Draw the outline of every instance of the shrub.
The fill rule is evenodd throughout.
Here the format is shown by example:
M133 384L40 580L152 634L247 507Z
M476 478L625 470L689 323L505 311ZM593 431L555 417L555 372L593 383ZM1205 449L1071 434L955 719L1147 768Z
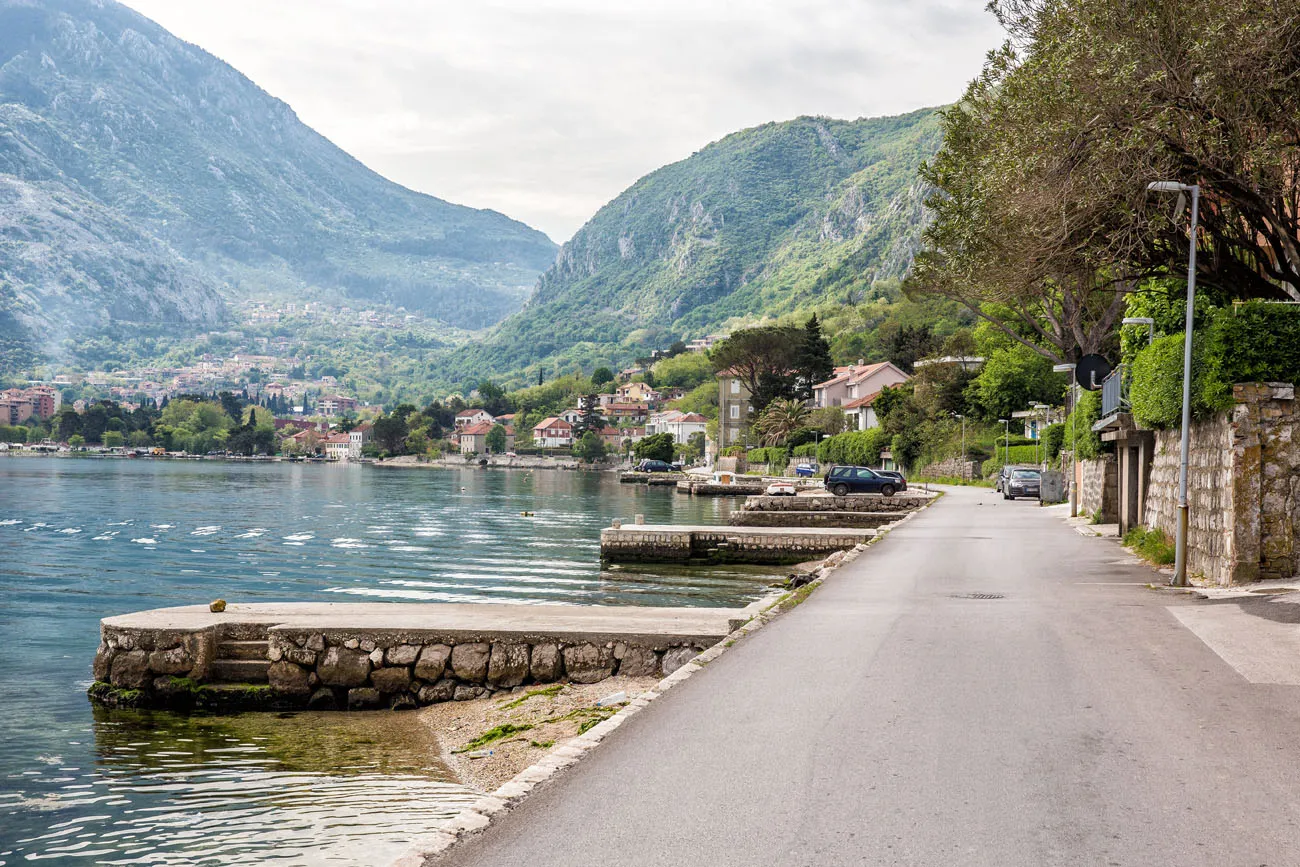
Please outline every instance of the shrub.
M1067 447L1075 451L1078 460L1089 460L1097 458L1101 454L1102 446L1099 434L1092 430L1092 426L1100 417L1101 391L1082 391L1074 411L1064 424L1065 430L1063 440ZM1077 438L1077 448L1071 435Z
M1174 546L1162 530L1156 529L1149 530L1143 527L1135 527L1126 533L1123 539L1123 544L1131 548L1142 558L1157 565L1167 565L1175 562L1176 552Z
M1064 443L1065 429L1064 424L1053 424L1044 428L1041 433L1041 437L1048 461L1054 461L1062 449Z
M790 454L787 449L778 447L752 448L746 454L746 459L749 464L767 464L772 471L777 472L782 471L788 463Z
M1200 318L1204 323L1194 336L1192 366L1192 414L1200 419L1227 411L1233 405L1232 387L1235 383L1258 381L1300 382L1300 311L1293 305L1253 302L1215 311ZM1137 353L1133 362L1130 397L1133 415L1141 425L1157 428L1174 428L1181 423L1182 391L1183 335L1179 333L1160 338Z
M796 446L792 451L793 457L800 458L816 458L818 453L819 444L815 443L807 443L807 444Z
M881 427L863 431L850 431L823 440L817 452L818 462L825 463L865 465L876 465L879 461L881 452L890 446L891 438Z

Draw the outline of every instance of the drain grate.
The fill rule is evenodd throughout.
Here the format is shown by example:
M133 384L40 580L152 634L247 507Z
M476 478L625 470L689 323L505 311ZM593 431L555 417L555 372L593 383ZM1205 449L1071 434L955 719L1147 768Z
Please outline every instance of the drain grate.
M992 593L986 593L974 592L976 593L953 594L951 598L978 600L993 600L1005 598L1004 594Z

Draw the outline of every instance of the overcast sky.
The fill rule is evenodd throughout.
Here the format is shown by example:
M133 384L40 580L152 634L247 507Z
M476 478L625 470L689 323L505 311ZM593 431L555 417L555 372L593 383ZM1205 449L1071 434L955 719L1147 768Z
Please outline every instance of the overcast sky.
M800 2L689 0L475 0L124 0L180 37L222 58L295 109L301 119L377 171L406 186L463 204L497 209L544 231L561 243L598 209L639 177L737 129L807 114L849 118L894 114L954 101L1002 35L982 0L804 0Z

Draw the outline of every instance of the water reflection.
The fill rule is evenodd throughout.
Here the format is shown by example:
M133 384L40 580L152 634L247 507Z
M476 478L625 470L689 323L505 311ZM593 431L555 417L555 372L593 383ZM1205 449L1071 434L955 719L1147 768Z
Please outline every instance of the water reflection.
M457 782L440 760L437 741L413 716L390 713L247 714L230 717L185 716L161 712L96 709L93 722L94 758L89 768L64 765L59 755L41 757L48 770L24 775L0 801L8 801L29 832L8 843L0 861L73 858L101 864L231 864L270 861L287 864L371 864L393 859L436 820L452 815L478 795Z

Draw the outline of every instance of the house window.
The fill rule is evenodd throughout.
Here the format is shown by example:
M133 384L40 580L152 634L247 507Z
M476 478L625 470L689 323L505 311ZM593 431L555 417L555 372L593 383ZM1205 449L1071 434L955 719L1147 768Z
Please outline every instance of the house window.
M732 379L730 383L730 388L731 394L735 395L739 394L740 390L740 384L738 379Z
M730 407L730 419L739 419L740 416L739 413L740 408L738 404L732 404Z

